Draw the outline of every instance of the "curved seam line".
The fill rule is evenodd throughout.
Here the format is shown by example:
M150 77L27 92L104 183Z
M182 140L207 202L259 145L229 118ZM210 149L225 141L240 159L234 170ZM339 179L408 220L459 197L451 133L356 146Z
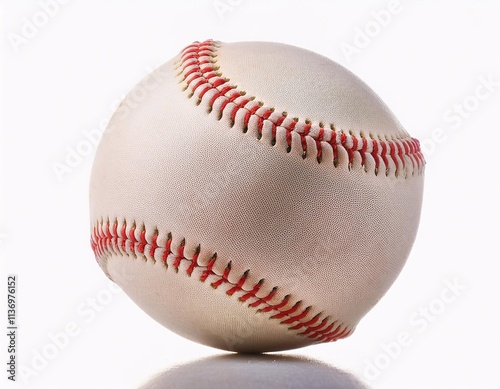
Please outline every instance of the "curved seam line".
M181 70L176 76L183 75L182 82L186 82L185 90L192 88L187 97L192 98L196 91L203 86L198 95L197 106L201 103L208 92L215 91L209 102L209 113L211 113L216 100L220 98L225 98L219 109L218 121L220 120L229 104L233 104L230 127L234 126L237 112L241 109L247 111L243 120L243 132L248 131L248 125L252 117L257 117L258 140L262 138L264 122L270 122L272 129L272 147L276 142L276 131L278 126L286 130L287 152L291 151L292 140L290 133L293 132L299 135L302 148L302 158L306 159L308 146L306 139L312 139L316 146L316 157L319 164L322 159L322 141L332 146L334 166L338 166L338 147L342 147L348 154L348 169L352 167L355 151L361 155L361 166L365 167L366 155L371 155L375 163L374 175L378 175L381 159L385 167L386 176L389 175L390 168L389 157L393 162L396 168L394 173L397 178L401 164L405 172L405 179L408 174L406 162L404 156L408 158L412 166L412 174L422 171L425 163L418 139L410 137L401 138L390 136L389 140L374 139L371 133L369 139L363 136L358 138L351 134L346 134L342 131L337 131L334 125L330 123L330 129L326 128L320 123L318 134L310 133L313 128L310 120L306 120L304 124L295 117L291 123L284 111L278 119L273 118L274 109L266 107L261 102L249 109L245 106L254 101L255 97L246 98L238 104L234 104L236 99L245 96L245 92L236 90L237 86L229 85L229 79L222 76L216 63L216 50L220 46L220 42L209 40L200 43L196 42L181 51L181 59L176 68ZM324 140L326 134L330 134L330 141ZM211 58L200 61L201 56ZM370 147L368 139L371 143L371 152L367 151ZM283 123L288 120L288 125Z
M297 335L306 336L316 342L331 342L351 335L354 330L351 326L331 319L329 315L321 318L323 312L319 312L306 322L302 321L312 309L312 305L300 310L301 300L292 303L290 295L286 295L278 304L273 305L268 302L274 297L278 287L274 287L264 298L256 296L263 284L262 279L255 283L251 290L242 289L249 273L247 269L239 278L237 283L232 282L228 279L232 270L230 260L224 268L224 273L220 275L214 272L213 268L218 258L215 252L206 266L196 263L201 248L198 244L194 257L190 259L184 255L185 239L183 239L176 253L171 250L172 234L168 233L165 247L156 244L159 233L156 229L149 243L146 237L147 233L144 225L137 230L135 220L128 229L125 219L118 233L118 220L114 221L112 226L108 218L107 222L101 221L94 226L91 238L91 245L98 263L112 254L126 256L141 254L147 259L155 260L156 250L161 250L161 260L167 268L172 265L177 274L182 260L192 262L185 272L190 276L195 269L204 269L199 281L204 282L211 275L217 277L217 281L210 283L214 289L225 283L233 286L225 293L231 296L240 291L245 294L237 299L243 304L252 297L258 299L246 306L256 308L264 304L266 307L256 310L263 313L277 311L270 319L280 319L279 324L287 326L289 330L306 329ZM171 264L166 263L171 255L175 255ZM106 275L110 276L105 268Z

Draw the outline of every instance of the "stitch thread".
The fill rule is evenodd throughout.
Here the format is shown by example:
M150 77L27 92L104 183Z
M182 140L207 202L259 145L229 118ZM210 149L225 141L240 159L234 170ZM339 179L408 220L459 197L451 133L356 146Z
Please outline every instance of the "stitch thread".
M178 274L183 262L188 262L189 266L185 271L187 275L191 277L195 269L203 270L198 281L205 282L210 275L215 280L210 285L215 289L224 284L228 284L232 287L224 293L231 297L237 292L245 293L239 298L240 303L245 303L250 299L256 299L246 306L253 308L262 313L274 312L270 319L279 321L280 324L286 326L288 330L297 331L298 335L307 337L315 343L330 342L349 336L354 330L351 326L332 320L329 316L323 317L320 323L315 325L324 313L318 313L311 319L304 321L312 308L310 305L302 309L303 301L295 301L291 307L292 300L291 295L286 295L277 305L270 302L277 293L278 287L274 286L264 298L257 295L264 283L262 278L249 290L245 290L243 286L248 277L250 270L246 270L239 278L235 284L228 279L232 271L231 260L227 263L222 274L217 274L213 268L218 258L217 253L214 253L206 266L199 264L197 259L202 248L198 245L192 258L187 258L184 252L187 240L183 239L175 252L171 249L172 235L168 232L165 246L158 245L157 241L159 233L156 228L150 240L144 225L138 228L133 221L129 228L124 220L119 232L117 219L112 224L109 219L99 221L95 224L91 238L91 246L98 262L104 261L108 257L113 255L127 256L137 258L138 254L146 259L156 261L155 256L160 258L165 265L167 271L170 266ZM156 250L160 250L159 255Z
M366 157L369 153L373 158L375 164L374 172L377 176L380 169L384 168L387 177L390 173L390 159L395 166L394 174L397 177L402 169L406 178L408 174L422 173L425 162L418 140L414 138L399 138L392 136L387 136L377 139L371 134L368 139L362 135L359 139L351 133L346 135L342 130L337 131L333 124L325 128L324 124L320 122L318 131L312 131L313 126L311 120L307 119L302 123L296 117L292 120L287 118L286 112L279 114L275 113L273 108L267 107L261 102L255 103L253 98L243 98L247 92L237 90L237 86L229 84L229 78L223 77L219 66L216 65L216 52L221 43L211 40L196 42L186 47L180 54L180 60L177 66L178 74L186 84L184 90L189 90L188 98L198 94L196 104L200 105L206 95L211 95L207 103L209 113L213 112L216 101L222 99L217 115L217 120L221 120L226 110L229 114L231 128L237 121L237 113L243 110L244 114L241 124L243 133L247 133L249 124L252 118L256 117L257 139L261 140L265 122L271 124L271 145L275 147L277 127L282 128L286 131L287 154L291 152L292 146L292 133L298 133L302 150L301 155L305 160L309 152L307 143L307 139L312 139L316 147L316 159L319 164L323 161L323 148L328 144L332 149L334 167L338 166L339 146L347 152L348 158L348 169L352 167L356 152L361 156L361 164L367 172L366 163Z

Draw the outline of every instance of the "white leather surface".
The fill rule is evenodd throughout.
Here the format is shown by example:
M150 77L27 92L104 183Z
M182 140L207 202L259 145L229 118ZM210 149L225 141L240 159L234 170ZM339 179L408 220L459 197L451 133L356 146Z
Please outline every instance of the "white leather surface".
M157 229L163 243L170 232L175 246L185 239L185 252L193 253L199 244L201 262L206 264L213 253L218 253L215 271L221 274L230 260L235 281L249 269L248 288L263 278L262 294L277 286L276 303L289 293L293 302L302 301L304 307L312 306L308 318L318 314L354 328L363 315L381 298L399 273L409 253L417 230L423 185L423 172L411 176L374 174L373 159L367 158L367 171L357 162L349 171L346 157L341 155L338 168L327 162L319 164L313 154L304 160L298 152L286 153L285 148L271 145L268 138L257 139L251 127L245 134L237 124L231 129L227 119L218 120L214 112L208 114L204 100L198 107L195 98L190 98L175 68L176 58L158 69L156 79L163 78L160 86L149 91L137 107L125 115L117 111L97 151L90 186L91 225L108 220L144 226L150 236ZM300 49L282 45L249 43L222 45L218 50L217 62L224 76L265 103L299 118L338 124L344 128L384 135L407 136L387 108L369 88L349 72L324 58ZM139 256L111 255L108 259L102 258L101 265L132 299L156 320L179 334L208 345L241 351L268 351L302 346L312 341L252 308L196 279ZM238 329L238 321L251 324L251 335L239 336L237 344L228 347L228 341ZM126 270L133 275L128 281L114 275Z
M284 110L303 120L308 119L334 124L338 130L368 133L409 136L394 115L369 86L348 70L327 58L303 49L291 49L289 45L261 42L226 43L218 52L217 63L221 65L221 72L242 90L280 111ZM306 98L310 92L314 92L314 97Z

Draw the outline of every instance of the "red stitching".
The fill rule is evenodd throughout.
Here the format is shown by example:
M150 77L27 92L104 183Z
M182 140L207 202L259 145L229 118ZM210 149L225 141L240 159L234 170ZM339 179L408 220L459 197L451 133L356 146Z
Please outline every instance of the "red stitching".
M312 319L305 323L300 323L302 322L296 323L298 324L291 328L293 330L299 329L305 326L308 327L315 323L320 317L320 314L316 314Z
M249 273L248 271L243 274L243 275L235 286L225 293L231 296L237 291L242 289L243 285L247 278ZM257 290L257 292L260 287L259 283L255 286L258 287Z
M333 156L334 166L336 167L338 162L338 158L337 141L337 132L335 131L333 131L331 135L330 146L331 144L333 152Z
M391 158L396 166L398 166L398 160L396 158L395 153L396 145L395 147L395 142L390 142L389 145L390 151L389 153Z
M254 297L256 296L256 292L261 288L262 283L258 283L252 290L239 298L240 301L244 302L248 300L249 298ZM276 290L272 289L274 290L267 296L266 295L266 299L259 299L253 303L252 302L249 306L254 308L260 306L264 301L264 303L270 300L275 296Z
M191 264L187 270L186 271L189 276L191 276L195 268L199 266L197 261L200 251L200 246L198 246L194 255L193 256Z
M245 94L241 92L233 92L236 86L228 84L228 80L224 78L217 72L219 68L214 66L218 42L209 40L202 42L196 42L186 47L180 54L181 61L178 67L187 85L186 89L191 89L190 98L202 84L206 87L198 94L198 104L210 89L215 92L208 103L210 113L217 99L223 99L218 111L218 118L222 118L224 110L230 109L231 126L235 124L237 112L242 109L246 111L243 120L243 132L247 132L250 119L255 116L257 120L257 138L261 138L265 121L270 121L272 132L272 145L275 145L277 128L282 126L286 131L287 152L291 152L292 142L292 131L299 134L302 151L302 157L306 158L308 151L307 139L312 138L316 147L316 156L318 163L322 162L323 151L321 142L325 136L325 131L330 133L328 144L332 147L334 162L334 166L338 166L338 147L343 147L347 151L349 167L354 161L354 152L359 152L361 156L361 166L365 166L366 157L369 153L373 157L375 164L375 173L378 173L381 158L385 166L387 176L389 174L390 166L388 156L395 163L395 173L402 169L406 169L405 156L410 158L412 173L421 171L425 163L418 140L411 138L392 139L383 141L375 138L370 135L372 148L371 152L368 151L368 142L363 136L359 138L351 134L346 134L335 130L333 124L327 130L320 124L320 130L316 133L311 131L312 126L307 119L304 126L297 127L297 120L285 122L286 114L274 119L271 114L273 110L265 106L261 111L261 104L249 108L245 106L252 99L246 99L238 104L233 103L235 99Z
M300 334L302 335L307 335L314 332L319 330L322 327L328 322L326 318L324 318L319 325L315 326L307 326L306 330L305 331Z
M124 251L126 251L126 248L125 248L127 240L126 231L126 225L124 224L121 231L121 239L122 237L121 245L121 249Z
M320 127L320 128L317 139L316 138L317 157L318 162L320 163L322 159L322 146L321 142L323 141L324 133L325 131L323 127Z
M146 230L142 230L140 234L140 242L138 246L138 250L140 253L144 253L144 250L147 243L145 237Z
M389 163L387 157L387 146L385 141L381 141L381 149L382 147L381 156L383 161L386 168L386 172L388 171Z
M127 222L124 220L119 233L118 230L118 220L113 221L113 228L110 229L111 224L109 220L100 220L95 226L91 238L91 246L98 262L111 255L134 256L140 254L149 259L160 258L168 270L169 265L178 273L184 261L190 264L185 271L188 276L192 276L195 269L203 270L198 281L205 282L210 275L212 281L211 286L216 289L224 283L231 285L230 289L226 291L227 295L232 296L237 292L245 292L238 300L243 303L250 299L256 300L248 304L248 308L258 308L258 312L266 313L276 311L270 318L286 326L290 330L303 330L297 334L316 340L314 342L330 342L349 336L353 329L349 326L342 325L346 330L339 332L340 324L329 317L323 317L320 324L315 325L323 313L316 314L313 318L305 320L311 309L311 305L301 309L302 301L297 301L290 306L292 299L290 295L285 295L277 305L270 302L277 293L278 288L274 287L264 298L257 295L265 281L261 279L249 290L244 289L244 285L248 278L249 270L245 271L235 284L228 279L232 271L231 262L227 263L222 274L217 274L213 269L218 258L215 252L206 266L198 264L198 258L200 251L199 245L191 258L187 258L185 252L186 242L184 238L175 252L171 250L172 236L169 232L164 246L158 245L157 241L159 234L156 229L150 238L144 226L137 227L133 222L127 231ZM135 238L138 233L139 239Z
M283 324L290 324L296 322L294 321L299 321L302 319L306 317L310 310L310 307L307 307L307 308L303 310L303 312L295 316L293 316L286 320L281 323Z
M377 175L379 168L379 163L378 144L379 143L374 140L373 141L373 150L371 154L373 156L375 163L375 171Z
M158 247L157 242L158 235L158 231L155 231L155 232L152 238L152 241L149 253L150 257L154 257L155 252Z
M367 139L363 137L362 140L362 147L360 151L361 159L361 165L364 166L366 161L366 152L368 145Z
M301 302L299 301L291 308L287 310L281 312L273 316L272 317L272 318L279 319L283 318L287 316L290 316L295 313L301 304Z
M181 261L184 257L184 252L185 240L182 240L179 247L177 251L177 255L176 255L172 265L177 272L181 263Z

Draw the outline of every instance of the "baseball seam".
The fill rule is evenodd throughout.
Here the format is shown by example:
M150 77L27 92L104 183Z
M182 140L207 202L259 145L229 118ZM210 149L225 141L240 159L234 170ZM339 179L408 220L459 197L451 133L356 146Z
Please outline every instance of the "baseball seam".
M347 165L350 171L355 161L355 156L357 152L362 167L368 172L366 161L369 155L373 158L375 176L383 169L388 177L393 172L396 177L412 175L422 172L425 164L418 140L410 137L383 136L378 134L377 138L370 132L367 137L361 130L359 138L350 131L337 130L333 122L327 126L322 122L316 123L309 119L301 121L297 118L290 118L286 112L278 113L271 107L267 107L262 101L255 101L255 97L246 97L246 92L237 90L237 86L229 83L230 79L223 76L217 63L217 50L221 43L210 40L202 42L196 42L186 47L180 54L180 60L176 65L180 79L180 84L184 84L184 91L188 91L188 98L196 97L196 105L200 105L204 100L209 114L215 112L219 121L227 114L231 128L237 123L245 134L248 130L250 123L256 122L258 140L262 139L264 130L270 128L271 136L271 146L275 146L278 130L283 128L286 133L286 152L291 153L294 136L298 136L302 158L306 158L310 148L315 148L316 159L318 163L322 162L325 147L330 147L333 155L333 166L338 167L341 152L347 153L348 161Z
M202 271L199 281L204 282L210 277L212 287L217 290L223 283L231 286L225 293L230 297L243 293L238 299L242 303L248 302L247 306L263 313L276 312L270 319L279 320L279 324L287 326L288 330L294 330L298 335L310 338L313 343L329 342L348 337L355 329L319 312L311 318L312 306L305 306L304 302L300 300L294 301L290 295L286 295L276 304L271 303L278 289L275 285L266 296L257 296L265 281L261 279L250 288L243 286L249 277L250 269L237 277L238 282L231 282L229 278L232 272L231 261L226 262L222 274L218 274L214 268L216 261L221 261L215 252L211 256L207 266L197 262L202 248L198 245L191 258L184 251L187 242L183 239L177 250L172 248L172 234L168 232L165 246L158 244L159 233L157 228L151 236L143 225L137 229L135 221L131 222L129 226L125 220L120 225L116 219L112 224L109 220L98 221L94 226L91 238L91 245L97 261L102 265L105 259L111 255L131 256L136 257L140 254L144 259L156 261L158 257L168 270L171 266L177 274L183 267L187 275L191 277L195 269Z

